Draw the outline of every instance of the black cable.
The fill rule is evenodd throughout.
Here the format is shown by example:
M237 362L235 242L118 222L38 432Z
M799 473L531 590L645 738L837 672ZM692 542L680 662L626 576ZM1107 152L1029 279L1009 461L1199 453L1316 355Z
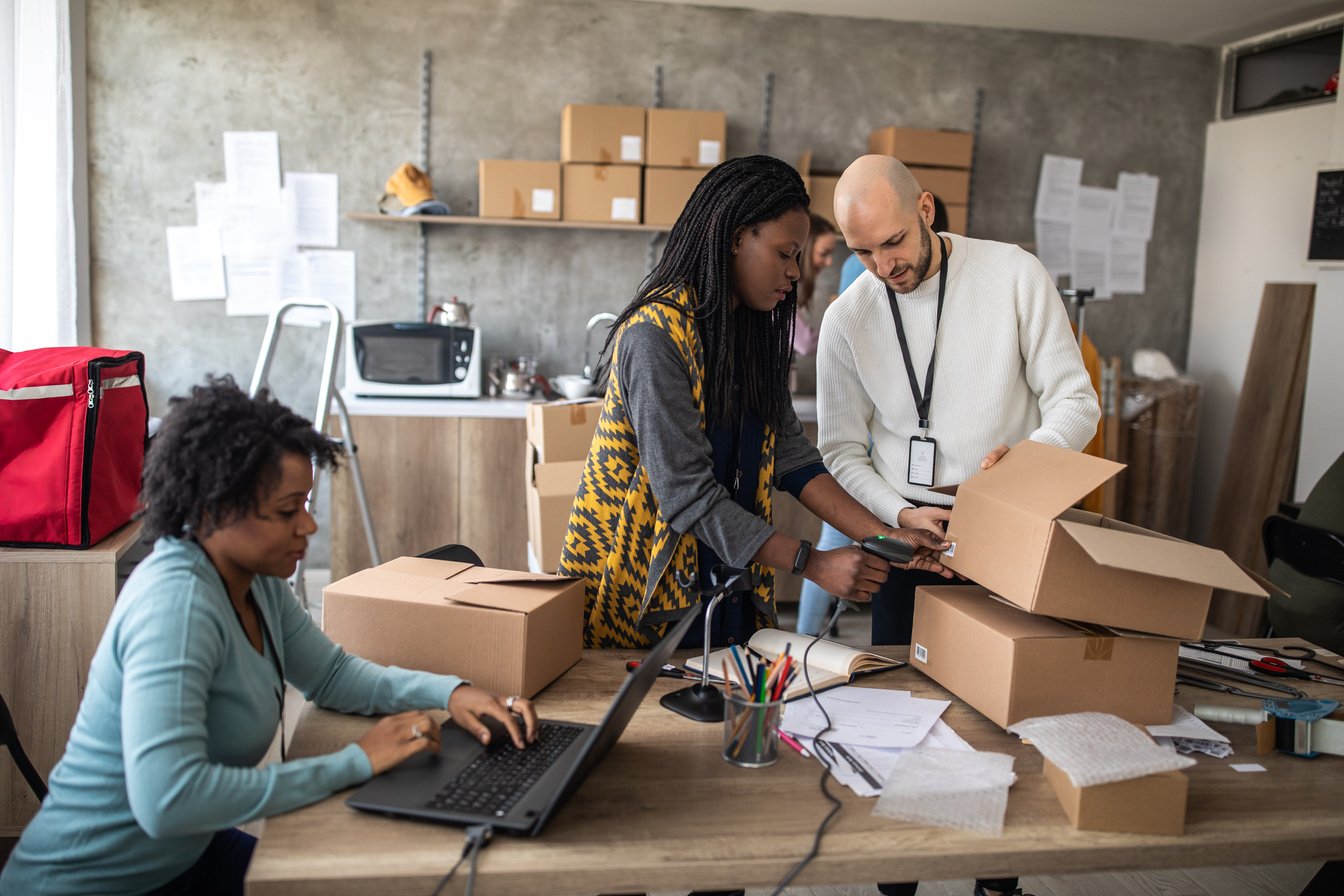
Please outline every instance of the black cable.
M438 883L431 896L437 896L451 879L464 860L470 857L469 874L465 892L469 896L473 893L478 857L481 849L491 841L493 834L493 826L484 824L468 826L465 831L467 840L457 861Z
M823 767L819 785L822 796L834 806L819 824L810 850L786 875L769 896L778 896L818 854L822 838L830 823L843 807L843 802L828 789L828 782L832 777L830 765L816 745L823 735L832 729L832 722L811 682L807 662L808 653L821 638L817 636L812 639L803 653L801 661L805 681L810 695L825 720L825 726L813 738L813 749ZM821 631L828 633L837 621L840 614L852 605L843 600L838 600L836 609Z

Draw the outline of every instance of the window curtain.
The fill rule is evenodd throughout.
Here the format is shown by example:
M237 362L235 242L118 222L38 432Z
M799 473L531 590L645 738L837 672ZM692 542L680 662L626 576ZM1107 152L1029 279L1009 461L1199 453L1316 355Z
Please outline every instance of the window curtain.
M87 305L86 222L86 181L84 171L83 0L0 0L0 317L0 346L16 351L45 346L79 344L88 331L87 315L80 312Z

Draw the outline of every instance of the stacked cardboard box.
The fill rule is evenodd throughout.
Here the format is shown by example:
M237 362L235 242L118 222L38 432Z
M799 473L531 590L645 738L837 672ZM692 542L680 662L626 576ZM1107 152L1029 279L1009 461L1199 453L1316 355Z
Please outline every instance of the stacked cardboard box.
M871 131L869 138L869 152L897 157L907 166L923 188L939 197L947 208L950 232L965 234L966 229L974 139L972 132L907 128L892 125Z
M602 408L601 400L584 399L529 405L526 423L528 444L525 474L529 537L532 553L542 571L550 573L557 569L574 499Z
M495 160L479 160L478 176L479 214L483 217L552 220L559 220L561 211L561 163L549 161Z
M812 150L807 150L802 155L797 167L810 198L810 210L839 228L834 213L834 192L840 176L839 172L813 172L812 167Z
M676 220L706 171L723 161L726 142L726 113L721 111L651 108L647 112L648 134L648 166L644 171L645 224L670 227Z
M641 168L645 158L646 111L643 107L569 104L563 108L561 124L561 161L563 165L562 220L591 222L640 223L642 210L642 187Z
M1072 507L1077 501L1123 469L1120 463L1025 440L993 466L954 488L939 489L957 496L947 528L944 564L980 586L920 588L916 595L911 662L1002 727L1029 717L1083 711L1109 712L1138 725L1169 723L1180 639L1200 639L1214 587L1265 597L1264 589L1223 553Z

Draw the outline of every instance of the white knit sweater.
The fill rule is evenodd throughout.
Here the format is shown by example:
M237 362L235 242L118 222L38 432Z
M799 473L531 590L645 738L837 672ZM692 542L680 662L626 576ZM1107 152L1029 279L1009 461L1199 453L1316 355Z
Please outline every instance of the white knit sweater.
M1047 272L1035 257L1014 245L947 234L952 247L937 353L928 435L938 443L934 485L958 484L977 472L985 455L1000 444L1012 445L1026 438L1079 450L1092 439L1101 413L1061 300ZM817 357L819 446L829 470L850 494L890 525L914 501L947 505L951 499L907 482L909 439L921 431L884 284L865 271L828 310L823 320ZM909 294L897 296L911 357L922 391L934 338L939 277L933 274Z

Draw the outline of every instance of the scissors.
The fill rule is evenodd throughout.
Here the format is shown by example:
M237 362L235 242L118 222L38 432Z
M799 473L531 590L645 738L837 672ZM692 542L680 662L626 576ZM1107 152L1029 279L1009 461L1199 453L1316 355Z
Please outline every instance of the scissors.
M1313 681L1323 683L1344 686L1344 679L1329 677L1305 671L1286 664L1283 659L1273 656L1267 656L1261 659L1249 660L1252 669L1265 674Z
M1317 651L1304 645L1284 645L1279 648L1247 645L1232 641L1202 640L1182 642L1182 646L1215 654L1248 661L1253 659L1246 654L1257 654L1266 657L1303 662L1311 662L1336 672L1344 672L1344 667L1319 658Z

